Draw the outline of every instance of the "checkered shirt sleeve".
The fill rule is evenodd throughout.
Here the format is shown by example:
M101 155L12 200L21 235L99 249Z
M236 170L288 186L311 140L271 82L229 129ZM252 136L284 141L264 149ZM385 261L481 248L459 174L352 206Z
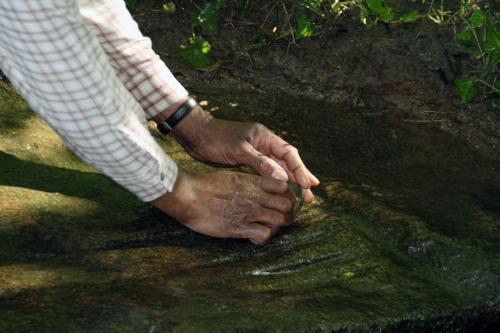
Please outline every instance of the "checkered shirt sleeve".
M27 101L31 108L43 118L61 137L70 148L83 160L108 176L144 201L151 201L172 189L177 175L177 166L162 150L154 140L147 129L145 113L141 106L119 79L94 31L85 23L76 0L0 0L0 67ZM174 90L180 95L178 88L168 88L164 82L163 97L168 95L167 104L176 98L167 93ZM154 69L147 70L141 69L142 73L149 73L151 79L162 80L165 72L154 77ZM157 59L153 63L146 61L143 66L161 67ZM150 49L146 48L144 59L151 59ZM139 70L134 69L130 77L140 77ZM140 62L140 55L130 60ZM138 47L133 50L140 53L142 49Z
M152 44L150 39L142 35L137 24L131 16L123 0L78 0L81 14L88 25L94 30L119 78L140 104L146 113L147 118L150 119L171 105L186 97L188 93L175 78L160 58L152 49Z

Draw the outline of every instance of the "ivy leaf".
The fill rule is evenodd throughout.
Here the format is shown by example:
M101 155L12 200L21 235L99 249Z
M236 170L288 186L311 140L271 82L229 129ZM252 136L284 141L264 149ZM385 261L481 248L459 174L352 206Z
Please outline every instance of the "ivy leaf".
M373 11L376 13L382 12L384 10L382 2L382 0L367 0L368 7Z
M477 93L476 89L474 85L474 81L471 78L463 76L459 76L454 80L454 84L458 90L460 97L461 103L463 104L471 102L473 100Z
M192 22L194 26L198 26L202 28L206 32L213 33L217 33L219 30L219 26L218 21L219 11L217 8L217 4L210 3L206 3L205 5L198 15L194 14L192 17Z
M485 39L481 44L483 51L487 52L489 55L491 60L495 63L500 61L500 38L499 34L496 29L492 27L487 31Z
M304 15L302 15L302 16L298 18L297 25L296 33L297 39L303 38L307 38L312 36L315 30L315 27L313 23Z
M193 36L189 38L188 45L181 45L180 50L180 54L182 58L197 68L205 68L210 66L216 63L211 55L211 46L209 42L203 38L197 36Z
M416 22L421 16L420 12L415 10L401 17L400 16L400 21L407 23L409 23Z
M470 24L473 28L479 28L483 26L484 24L485 19L484 14L481 9L477 9L479 10L474 11L472 15L470 16L468 20Z
M497 31L492 27L487 31L485 40L482 44L482 47L484 51L489 52L500 51L500 37Z
M174 2L169 2L164 4L163 4L162 8L165 13L171 14L175 12L176 10L176 6Z
M395 16L393 11L391 7L390 6L386 4L384 0L367 0L367 4L370 9L375 13L376 13L381 20L387 23L393 20L394 16Z

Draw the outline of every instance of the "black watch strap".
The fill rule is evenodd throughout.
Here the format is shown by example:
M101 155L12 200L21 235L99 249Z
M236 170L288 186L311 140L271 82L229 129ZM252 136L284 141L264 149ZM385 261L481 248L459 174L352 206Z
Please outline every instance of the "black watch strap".
M187 101L180 105L180 107L171 115L164 121L157 124L157 127L161 133L165 134L169 134L178 123L188 115L197 104L193 98L189 97Z

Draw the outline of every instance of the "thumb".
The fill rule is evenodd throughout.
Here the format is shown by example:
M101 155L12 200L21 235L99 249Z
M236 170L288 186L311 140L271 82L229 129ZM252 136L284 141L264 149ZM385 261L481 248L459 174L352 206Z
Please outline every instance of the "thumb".
M246 155L244 163L251 167L261 175L284 181L288 181L288 177L285 171L277 162L258 151L249 144L246 144L244 148Z

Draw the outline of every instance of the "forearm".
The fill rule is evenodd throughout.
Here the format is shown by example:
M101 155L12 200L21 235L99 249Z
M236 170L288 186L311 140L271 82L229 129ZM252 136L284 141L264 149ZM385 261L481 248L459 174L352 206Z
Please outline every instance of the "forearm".
M177 166L162 150L154 140L147 129L145 116L140 106L117 78L94 34L89 31L79 13L75 2L59 0L44 1L28 0L21 2L9 0L0 2L0 18L3 24L0 39L0 66L36 112L45 119L79 157L114 180L144 201L151 201L172 189L177 175Z

